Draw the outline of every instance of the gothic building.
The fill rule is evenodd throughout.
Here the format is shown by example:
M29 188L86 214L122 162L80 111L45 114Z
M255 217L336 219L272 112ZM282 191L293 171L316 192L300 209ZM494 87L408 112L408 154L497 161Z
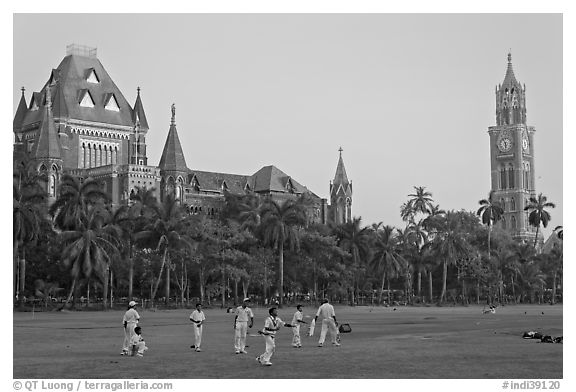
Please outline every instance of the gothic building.
M96 49L78 45L68 45L65 57L56 69L52 70L46 83L39 92L33 92L29 103L26 102L24 89L13 121L14 141L14 166L33 172L44 173L47 180L45 184L50 200L55 200L62 175L68 173L82 180L89 178L97 179L110 197L113 207L128 203L130 194L137 187L154 188L157 199L162 200L169 194L180 200L191 213L212 216L219 214L224 205L224 191L236 194L254 193L268 196L276 200L284 200L306 194L312 202L307 212L309 222L324 223L331 221L340 223L351 220L352 188L345 171L341 149L335 177L330 184L330 205L293 178L274 166L265 166L252 175L243 175L200 171L188 168L178 134L176 123L176 107L172 105L171 121L161 158L158 166L149 165L146 148L146 138L150 130L139 89L132 107L112 80L98 59Z
M506 74L503 82L496 87L496 126L489 126L491 170L491 188L494 192L494 199L499 201L504 210L504 216L498 224L504 229L511 233L514 238L521 241L534 241L535 228L528 224L528 212L523 210L529 202L530 197L535 197L535 183L534 162L535 158L534 137L536 131L534 127L526 124L526 88L517 81L513 71L511 55L509 52Z

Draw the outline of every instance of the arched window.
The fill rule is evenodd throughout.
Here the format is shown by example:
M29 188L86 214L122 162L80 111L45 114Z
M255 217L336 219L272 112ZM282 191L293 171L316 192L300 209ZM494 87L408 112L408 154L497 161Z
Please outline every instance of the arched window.
M508 187L509 189L513 189L515 187L514 176L514 169L512 164L509 164L508 169Z
M500 205L505 212L506 210L506 203L504 198L501 198L500 201Z
M516 225L516 219L513 215L511 218L511 229L515 229L514 230L517 228Z
M56 194L56 176L55 174L51 174L49 178L49 188L48 190L49 196L54 197Z
M504 217L502 217L502 228L505 229L506 229L506 218Z
M79 166L80 168L84 168L85 162L85 156L86 150L85 145L86 144L82 143L81 150L79 156Z
M502 166L500 168L500 189L503 190L507 188L506 173L505 168L506 167Z
M513 197L511 198L510 209L511 211L515 211L516 209L515 198Z

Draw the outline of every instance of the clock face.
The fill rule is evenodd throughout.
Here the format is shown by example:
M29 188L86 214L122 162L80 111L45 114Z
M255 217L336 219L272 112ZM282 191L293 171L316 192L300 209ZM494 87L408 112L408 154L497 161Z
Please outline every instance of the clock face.
M501 152L505 152L509 151L512 147L512 143L511 139L507 137L502 137L498 142L498 147Z
M522 145L523 151L527 151L529 146L529 143L528 138L524 133L522 140Z

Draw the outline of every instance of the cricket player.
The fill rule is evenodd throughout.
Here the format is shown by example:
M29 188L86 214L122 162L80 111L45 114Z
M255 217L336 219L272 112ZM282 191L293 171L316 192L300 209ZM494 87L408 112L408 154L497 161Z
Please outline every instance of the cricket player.
M292 346L295 348L302 348L300 336L300 324L307 324L303 320L302 305L296 305L296 312L295 312L291 323L293 326L292 330L293 334Z
M270 316L266 318L264 328L262 331L258 331L264 336L266 344L266 352L255 359L260 363L265 366L270 366L273 364L269 361L275 350L275 336L276 332L283 326L290 327L295 327L292 324L284 323L281 319L277 317L278 313L277 308L273 307L269 309L269 314Z
M253 324L253 320L254 316L252 310L248 306L251 298L244 298L242 305L237 307L235 311L234 329L235 331L235 353L238 354L242 353L247 354L245 350L246 342L247 329L252 328Z
M134 334L131 338L130 343L132 355L136 352L136 356L143 357L144 352L148 349L143 338L141 334L141 327L137 326L134 329Z
M330 330L332 342L335 346L340 346L340 343L337 342L337 326L338 324L336 318L334 309L327 298L324 298L322 304L319 308L314 319L316 323L319 316L322 320L322 327L319 341L318 346L322 347L325 340L328 329Z
M128 309L125 313L123 317L124 337L123 347L121 355L128 355L130 348L130 343L132 338L135 334L134 330L140 318L139 314L135 309L136 305L136 301L129 301Z
M195 339L195 344L190 347L194 348L196 352L201 352L201 344L203 328L203 323L206 318L204 313L202 310L202 306L201 302L196 304L196 309L192 312L190 316L190 320L193 324L194 335Z

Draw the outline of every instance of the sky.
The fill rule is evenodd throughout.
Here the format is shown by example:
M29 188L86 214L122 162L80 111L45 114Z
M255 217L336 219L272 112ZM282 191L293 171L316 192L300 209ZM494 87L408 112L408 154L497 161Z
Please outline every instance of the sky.
M170 105L175 102L177 128L189 169L251 175L265 165L274 165L323 198L329 198L329 182L334 177L340 146L349 179L353 181L353 215L361 217L364 225L380 222L398 227L405 227L398 211L416 186L425 186L442 209L476 211L490 189L490 160L488 127L495 125L495 86L504 80L509 50L517 79L526 85L528 125L536 127L535 148L536 191L556 204L547 232L563 222L563 50L563 16L559 14L84 14L15 14L13 20L13 114L24 85L28 103L33 90L38 92L65 55L66 45L73 43L97 47L99 60L132 105L139 86L150 129L147 139L149 164L158 165L170 123Z

